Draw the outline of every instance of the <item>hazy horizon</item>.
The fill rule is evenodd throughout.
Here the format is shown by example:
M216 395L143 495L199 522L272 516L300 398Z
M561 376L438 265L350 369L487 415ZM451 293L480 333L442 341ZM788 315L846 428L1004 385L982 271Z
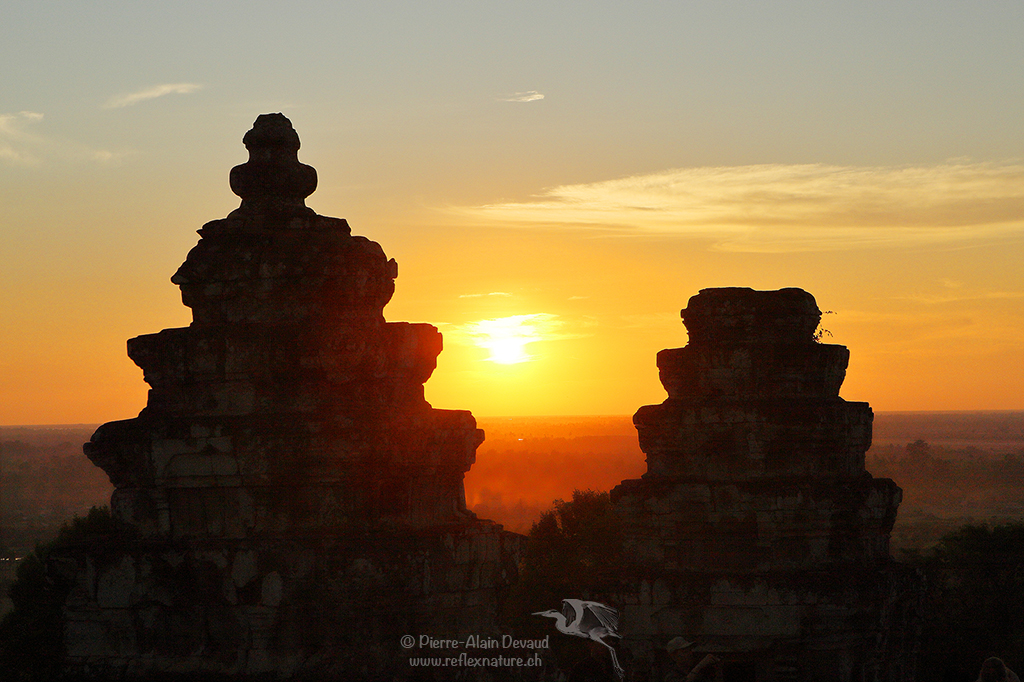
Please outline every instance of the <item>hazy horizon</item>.
M867 454L868 470L875 476L890 477L905 489L905 497L893 536L901 547L918 546L969 520L1021 518L1024 504L1019 483L1024 472L1024 411L1001 412L881 413L876 416L873 443ZM569 499L574 489L607 491L625 480L639 478L646 472L646 462L629 415L588 416L479 417L476 422L487 434L464 481L466 504L481 517L492 519L524 533L556 499ZM79 444L87 440L97 425L0 426L0 465L19 476L22 483L0 480L6 507L50 512L21 531L22 538L50 534L72 513L83 513L92 505L107 504L112 488L105 473L87 460ZM935 459L911 457L911 444L920 440ZM15 460L37 469L30 471L6 463ZM19 490L26 485L33 491Z
M494 415L478 414L467 408L463 408L467 411L471 412L476 419L489 421L500 420L528 420L532 419L557 420L582 419L632 419L633 413L613 414L554 414L546 415L542 414L530 415ZM1018 414L1024 416L1024 410L1015 409L1001 410L873 410L874 416L887 415L966 415L976 414L981 415ZM81 422L77 423L8 424L0 424L0 429L60 429L95 428L106 422ZM131 418L138 415L130 415L123 418Z

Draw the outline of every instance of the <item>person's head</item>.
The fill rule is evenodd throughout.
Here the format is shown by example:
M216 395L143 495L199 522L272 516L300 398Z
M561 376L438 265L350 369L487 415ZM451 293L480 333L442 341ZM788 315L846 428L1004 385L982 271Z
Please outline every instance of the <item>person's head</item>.
M666 650L669 656L676 664L685 669L693 666L695 662L694 642L687 641L682 637L676 637L669 641L666 646Z
M996 657L990 657L983 662L979 678L980 682L1005 682L1008 678L1005 665L1003 661Z

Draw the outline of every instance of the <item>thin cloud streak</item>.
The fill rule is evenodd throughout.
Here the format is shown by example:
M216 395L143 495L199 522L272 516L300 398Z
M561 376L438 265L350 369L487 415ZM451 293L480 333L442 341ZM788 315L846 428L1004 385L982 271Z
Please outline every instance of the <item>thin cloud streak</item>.
M102 164L116 163L130 152L115 152L87 147L73 141L61 140L31 132L28 128L44 119L44 114L30 111L22 111L16 114L0 114L0 160L16 166L37 166L48 160L61 160L75 162L90 161Z
M0 114L0 158L14 164L31 165L37 164L40 160L34 149L45 144L44 138L26 131L26 125L42 119L45 115L37 112L23 111L16 114Z
M503 292L492 292L485 294L464 294L457 296L460 298L470 298L491 297L495 296L502 297L510 297L513 295L511 293Z
M545 98L545 95L537 91L528 91L526 92L519 92L506 96L497 98L499 101L508 102L529 102L541 100Z
M131 106L140 102L161 97L172 94L189 94L202 88L202 84L184 83L175 84L161 84L132 93L113 97L104 104L103 108L110 109Z
M927 304L943 304L964 302L971 301L986 301L1015 300L1024 299L1024 292L996 291L990 291L967 295L913 295L901 297L894 297L895 300L907 300Z
M461 324L453 325L450 332L454 338L460 342L473 342L491 328L499 327L518 330L522 335L530 337L531 341L560 338L559 331L565 324L557 315L545 313L535 313L474 321Z
M600 182L553 187L532 201L457 208L453 211L474 219L527 227L535 226L602 230L631 235L657 234L710 239L718 250L760 252L817 251L895 245L950 243L1014 235L1024 231L1024 166L983 163L950 163L929 167L845 167L816 164L796 165L763 165L678 169Z

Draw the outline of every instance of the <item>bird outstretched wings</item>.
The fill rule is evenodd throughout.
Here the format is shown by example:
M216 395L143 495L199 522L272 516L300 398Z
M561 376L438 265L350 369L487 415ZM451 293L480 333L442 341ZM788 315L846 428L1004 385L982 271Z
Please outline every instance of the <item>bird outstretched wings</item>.
M610 636L618 638L618 613L616 609L599 602L574 599L564 599L562 605L562 613L566 615L567 625L583 636L588 637L591 632L598 628L603 628L605 632L600 636Z
M576 599L563 599L561 611L551 610L532 614L553 618L556 622L556 629L564 634L590 639L606 647L609 651L614 669L622 681L626 674L619 663L615 648L605 638L622 639L618 632L618 613L616 609L599 602Z

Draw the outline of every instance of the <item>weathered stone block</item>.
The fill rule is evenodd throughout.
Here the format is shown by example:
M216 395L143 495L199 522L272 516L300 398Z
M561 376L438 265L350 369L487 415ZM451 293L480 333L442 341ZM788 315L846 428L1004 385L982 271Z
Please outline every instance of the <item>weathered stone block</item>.
M136 572L134 559L130 556L124 554L117 562L107 566L100 573L96 585L96 603L101 608L127 608L130 603L130 598L135 585Z

